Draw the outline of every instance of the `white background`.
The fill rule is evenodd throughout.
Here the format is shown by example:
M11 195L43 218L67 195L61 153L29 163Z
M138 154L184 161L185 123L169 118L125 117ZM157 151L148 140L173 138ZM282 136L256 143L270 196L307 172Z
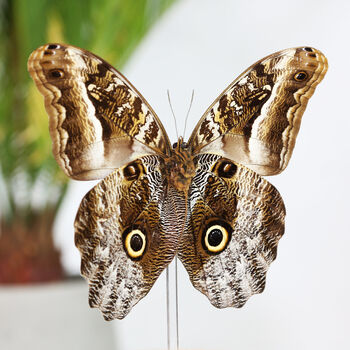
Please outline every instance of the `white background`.
M179 274L180 320L180 348L209 350L240 349L349 349L350 282L349 277L349 232L349 184L350 118L349 114L350 2L313 0L274 1L184 0L175 5L149 33L123 72L149 102L161 119L173 142L177 139L165 91L170 88L173 104L181 133L192 90L196 92L188 124L187 137L204 111L229 83L246 68L262 57L285 48L305 45L319 48L329 59L329 71L312 98L305 113L295 150L288 168L281 175L267 178L280 190L287 209L286 232L279 245L278 256L268 272L265 292L250 299L243 309L216 310L206 298L193 288L182 265ZM163 274L151 291L131 312L124 321L113 321L119 350L166 349L165 280ZM80 200L93 184L73 182L56 224L57 241L63 249L65 264L69 271L77 272L79 268L79 257L73 242L73 222Z

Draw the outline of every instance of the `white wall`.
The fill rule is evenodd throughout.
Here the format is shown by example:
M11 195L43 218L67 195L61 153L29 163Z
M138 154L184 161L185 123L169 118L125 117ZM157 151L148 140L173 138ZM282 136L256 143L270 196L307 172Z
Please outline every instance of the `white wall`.
M292 159L287 169L279 176L269 178L283 196L287 210L286 232L279 245L278 257L268 273L266 289L262 295L254 296L243 309L216 310L204 297L192 287L182 266L179 275L180 311L180 349L270 349L350 349L350 341L348 335L350 306L348 294L350 289L349 276L349 184L350 119L348 105L350 48L349 43L349 28L350 2L311 0L277 1L183 0L171 9L151 32L130 61L124 73L149 102L163 121L173 142L176 137L165 90L170 89L174 108L181 127L188 106L192 89L196 90L188 127L187 136L207 107L228 84L249 65L268 54L289 47L308 45L322 50L329 60L329 71L308 105ZM163 275L146 298L139 303L123 321L115 321L116 336L122 350L166 349L165 282ZM73 220L82 195L92 187L92 183L80 183L74 182L57 223L58 242L64 247L66 266L76 272L79 267L79 258L73 243Z

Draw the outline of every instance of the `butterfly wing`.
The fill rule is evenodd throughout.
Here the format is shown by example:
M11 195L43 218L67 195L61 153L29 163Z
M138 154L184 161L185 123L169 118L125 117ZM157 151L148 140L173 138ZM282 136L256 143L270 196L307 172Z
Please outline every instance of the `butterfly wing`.
M285 210L281 196L273 186L256 173L247 168L222 157L211 154L203 154L195 157L196 173L188 194L188 214L184 232L181 238L178 255L189 274L192 284L200 291L206 295L214 306L221 308L232 306L237 307L242 307L251 295L262 292L264 288L267 270L271 262L276 258L278 242L284 232L284 224Z
M87 51L71 46L56 44L48 44L39 48L32 53L28 61L28 70L39 90L45 98L45 105L49 118L49 127L53 145L53 152L57 162L66 174L74 179L83 180L99 179L105 176L115 169L126 163L135 159L141 155L152 154L167 154L169 150L169 140L160 121L146 101L124 76L106 62L97 56Z
M82 256L81 273L89 283L89 300L90 306L100 308L106 320L120 319L124 318L135 304L146 295L160 274L173 258L176 253L180 231L184 223L184 215L185 202L184 195L167 186L167 182L164 178L160 169L162 165L162 158L158 156L145 156L114 171L93 188L82 200L75 222L75 242Z
M301 47L281 51L273 54L255 63L234 81L214 102L208 109L197 125L190 138L189 144L194 154L205 153L215 153L234 160L246 166L262 175L271 175L278 174L287 166L293 150L303 114L309 99L313 94L316 87L322 80L327 70L327 60L321 52L313 48Z

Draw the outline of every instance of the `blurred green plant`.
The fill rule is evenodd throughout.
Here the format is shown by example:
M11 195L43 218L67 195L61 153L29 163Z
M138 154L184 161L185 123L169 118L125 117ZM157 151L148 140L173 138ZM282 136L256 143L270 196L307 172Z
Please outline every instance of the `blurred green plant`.
M56 279L62 277L62 270L59 263L59 254L54 247L52 235L53 220L67 189L67 179L59 169L51 154L51 143L48 131L48 123L41 95L36 90L27 73L27 60L31 52L39 46L48 42L64 42L95 52L120 69L125 63L146 33L175 0L74 0L0 0L0 211L0 282L27 282Z

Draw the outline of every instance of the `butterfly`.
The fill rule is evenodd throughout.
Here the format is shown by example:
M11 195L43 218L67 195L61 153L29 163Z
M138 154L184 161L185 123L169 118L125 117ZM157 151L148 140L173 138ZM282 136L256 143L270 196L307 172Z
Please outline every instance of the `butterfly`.
M264 291L267 269L276 256L278 242L284 232L285 207L278 190L261 176L277 174L284 170L290 159L307 102L327 71L327 60L321 52L311 47L290 48L270 55L256 62L227 87L202 116L187 142L181 138L172 146L160 120L145 99L122 74L98 56L79 48L61 44L46 44L33 52L28 61L28 70L38 89L44 97L55 159L66 175L77 180L103 179L86 194L81 203L75 221L75 243L81 254L81 273L89 282L89 306L99 308L106 320L123 319L135 304L147 294L163 270L177 256L185 267L194 287L204 294L215 307L242 307L250 296Z

